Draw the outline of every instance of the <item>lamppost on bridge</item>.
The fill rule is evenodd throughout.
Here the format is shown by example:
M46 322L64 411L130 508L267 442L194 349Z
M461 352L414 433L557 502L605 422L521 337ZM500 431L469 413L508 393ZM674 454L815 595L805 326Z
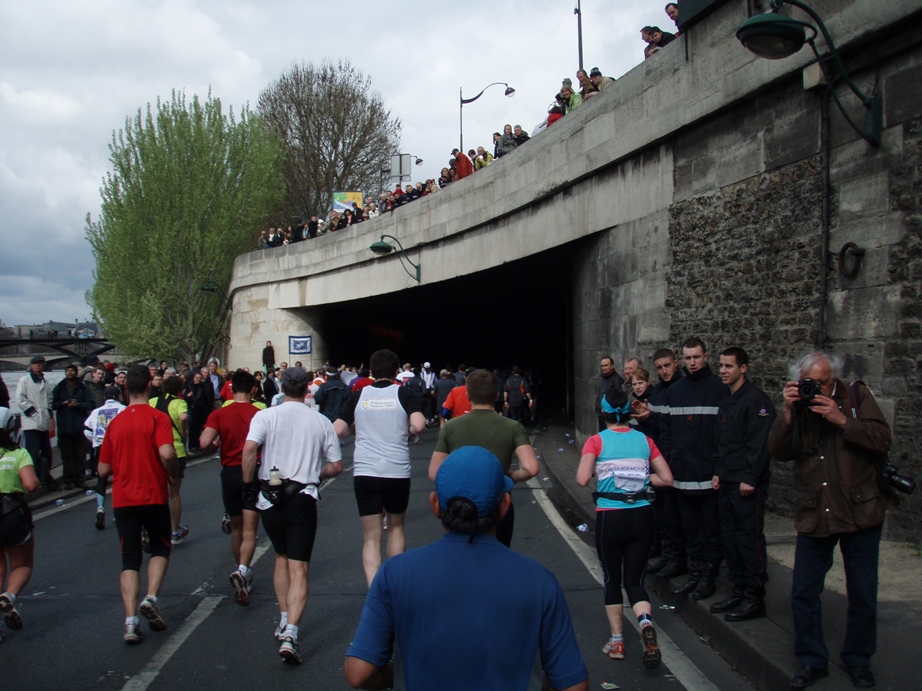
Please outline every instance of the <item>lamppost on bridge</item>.
M495 82L488 85L475 96L466 100L463 96L463 88L459 88L459 150L464 153L463 140L463 105L472 103L480 98L487 89L495 85L501 84L506 86L504 95L507 97L513 97L516 90L507 83L501 82Z
M578 69L583 70L583 55L582 32L581 17L582 19L580 0L577 0L577 4L574 9L574 13L577 17L578 31Z

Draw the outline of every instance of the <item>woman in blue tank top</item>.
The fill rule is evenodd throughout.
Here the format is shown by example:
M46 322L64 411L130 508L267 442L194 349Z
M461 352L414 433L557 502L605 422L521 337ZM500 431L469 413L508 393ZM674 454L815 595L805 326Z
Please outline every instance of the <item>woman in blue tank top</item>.
M607 429L591 437L585 444L577 473L577 483L585 487L593 476L597 476L597 491L593 493L596 504L596 547L603 571L605 607L611 630L611 638L603 648L603 653L614 659L624 659L622 582L641 628L644 666L649 669L657 667L662 660L651 615L652 609L642 580L655 535L655 519L652 505L653 495L651 485L668 488L674 481L668 465L652 440L630 426L631 406L625 391L611 388L604 397L600 405Z

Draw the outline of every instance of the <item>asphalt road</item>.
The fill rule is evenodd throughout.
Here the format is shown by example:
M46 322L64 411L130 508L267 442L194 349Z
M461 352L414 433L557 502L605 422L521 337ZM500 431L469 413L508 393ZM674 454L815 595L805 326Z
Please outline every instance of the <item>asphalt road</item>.
M234 568L228 537L220 531L221 505L218 460L202 459L187 469L183 487L184 521L192 532L182 545L175 547L160 600L169 629L163 633L150 632L142 618L146 639L138 646L122 643L123 613L118 587L120 560L117 536L108 510L106 531L94 529L95 498L88 497L36 512L36 570L20 599L25 625L21 631L5 631L6 639L0 646L0 677L5 687L20 689L258 689L294 683L309 689L346 689L341 666L360 615L366 591L360 555L362 535L352 491L350 442L344 449L346 470L323 490L319 510L319 529L310 569L310 598L301 626L301 649L306 661L301 667L282 664L273 632L279 615L271 584L274 555L263 533L258 542L252 603L247 609L236 604L227 577ZM671 612L653 607L666 663L652 673L642 667L639 641L626 621L627 660L614 662L600 652L608 634L593 548L587 536L574 531L553 507L545 490L551 485L540 476L514 491L516 524L513 548L540 561L556 575L566 594L583 654L590 672L591 688L708 689L751 688ZM410 446L415 473L406 524L409 548L438 540L442 527L429 511L427 466L437 436L435 430L425 432L422 445ZM528 583L512 583L508 587L528 587Z

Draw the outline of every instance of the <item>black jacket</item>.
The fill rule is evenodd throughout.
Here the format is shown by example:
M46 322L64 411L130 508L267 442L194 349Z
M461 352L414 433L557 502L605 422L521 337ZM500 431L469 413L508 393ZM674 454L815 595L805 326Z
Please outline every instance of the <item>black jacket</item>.
M66 379L58 383L52 391L52 409L56 411L57 435L61 437L84 437L84 423L90 411L94 409L94 400L91 393L79 378L75 387L70 390ZM77 402L77 407L70 407L67 402L72 399Z
M648 420L646 426L649 431L643 431L653 439L664 458L668 461L671 451L668 446L668 439L664 439L662 431L669 421L668 410L665 405L666 394L669 388L683 378L682 370L677 369L672 379L668 381L660 380L654 387L647 399L647 403L651 410L652 414Z
M671 451L667 459L674 477L674 488L687 491L712 491L711 483L716 465L718 413L720 403L728 393L728 387L706 366L700 370L690 373L668 388L665 398L668 420L661 431L664 444Z
M732 484L744 483L755 486L767 483L770 475L770 454L766 443L776 416L775 410L768 396L746 379L735 393L727 395L719 404L718 423L718 449L715 473L723 483Z

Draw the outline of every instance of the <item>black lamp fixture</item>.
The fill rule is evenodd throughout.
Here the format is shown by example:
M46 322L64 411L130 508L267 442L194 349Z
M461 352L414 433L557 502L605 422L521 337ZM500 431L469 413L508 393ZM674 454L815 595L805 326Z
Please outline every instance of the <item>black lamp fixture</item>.
M472 103L480 98L487 89L495 85L503 84L506 88L504 94L507 97L513 97L516 90L507 83L501 82L495 82L488 85L472 98L466 99L463 96L462 89L459 88L459 121L460 125L459 132L459 150L463 153L463 105Z
M809 44L815 55L835 101L844 118L854 130L873 146L879 147L882 127L883 104L881 95L865 96L851 78L842 62L837 49L822 20L812 8L798 0L772 0L770 12L750 17L739 28L736 33L738 40L755 55L768 59L783 59L799 51L805 43ZM835 90L831 86L832 80L827 69L827 60L832 60L838 68L844 81L868 111L864 128L860 129L844 109ZM801 9L813 19L819 29L812 24L792 18L778 12L785 3ZM828 58L821 57L813 41L821 32L829 48Z
M396 237L386 234L382 234L378 242L373 243L369 248L374 254L380 257L387 256L392 252L397 251L403 267L407 273L419 283L421 279L421 275L420 264L414 263L409 257L405 249ZM391 244L385 241L386 237L392 240L397 244L396 248ZM410 271L404 263L404 261L415 269L415 273Z

